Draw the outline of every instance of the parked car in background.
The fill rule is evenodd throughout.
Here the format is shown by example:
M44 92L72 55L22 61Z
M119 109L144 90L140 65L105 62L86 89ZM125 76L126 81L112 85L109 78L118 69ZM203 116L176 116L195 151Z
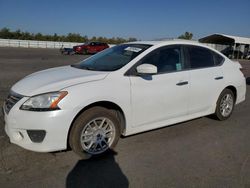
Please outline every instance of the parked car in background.
M235 105L245 100L246 88L246 81L239 63L231 60L214 49L195 42L170 40L171 41L142 41L118 45L90 57L77 64L44 70L25 77L12 87L9 95L4 104L4 110L5 130L11 142L30 150L44 152L63 150L70 146L72 150L84 158L102 154L115 146L121 135L126 136L174 124L214 113L218 120L227 120L231 115Z
M88 42L81 45L75 46L74 45L73 49L75 53L80 54L94 54L99 52L107 48L109 48L109 45L107 43L95 42Z
M74 48L63 48L63 47L59 49L60 53L64 55L73 55L75 53L73 49Z
M239 50L234 50L230 48L227 48L221 51L221 53L222 53L229 58L234 59L242 59L243 57L243 52Z
M245 59L250 60L250 51L246 54Z

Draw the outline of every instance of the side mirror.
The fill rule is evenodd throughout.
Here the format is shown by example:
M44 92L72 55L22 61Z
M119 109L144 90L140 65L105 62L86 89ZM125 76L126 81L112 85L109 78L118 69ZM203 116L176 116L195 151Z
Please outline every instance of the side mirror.
M157 67L155 65L149 64L142 64L137 67L136 68L137 73L140 74L146 74L150 75L158 73L157 72Z

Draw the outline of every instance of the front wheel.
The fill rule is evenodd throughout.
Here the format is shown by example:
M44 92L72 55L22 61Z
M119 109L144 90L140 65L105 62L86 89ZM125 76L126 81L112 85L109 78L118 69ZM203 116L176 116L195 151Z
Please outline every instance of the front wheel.
M69 143L73 151L83 158L87 159L93 156L97 156L103 154L109 150L114 148L117 143L121 133L119 124L119 120L117 116L115 111L111 110L101 107L94 107L89 109L80 115L75 121L71 130L69 139Z
M233 111L235 102L235 96L231 89L226 89L224 90L223 90L219 97L218 102L217 100L217 105L215 113L216 117L220 120L224 120L228 119L231 115Z
M88 53L88 50L87 49L83 49L83 50L82 54L85 55L89 54Z

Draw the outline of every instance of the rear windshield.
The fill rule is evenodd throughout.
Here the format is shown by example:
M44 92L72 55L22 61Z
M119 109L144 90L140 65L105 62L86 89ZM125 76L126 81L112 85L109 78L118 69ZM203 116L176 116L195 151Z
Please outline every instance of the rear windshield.
M96 71L114 71L119 69L128 63L132 60L137 56L150 47L152 45L138 44L121 44L105 50L96 54L77 64L71 65L73 67L81 69L84 69Z

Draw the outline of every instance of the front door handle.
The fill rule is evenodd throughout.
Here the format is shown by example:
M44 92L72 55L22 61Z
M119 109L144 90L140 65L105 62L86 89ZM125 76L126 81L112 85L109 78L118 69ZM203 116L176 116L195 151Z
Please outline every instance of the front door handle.
M188 83L188 81L182 81L178 83L175 85L180 86L187 85Z
M215 80L219 80L223 79L223 76L219 76L214 78Z

